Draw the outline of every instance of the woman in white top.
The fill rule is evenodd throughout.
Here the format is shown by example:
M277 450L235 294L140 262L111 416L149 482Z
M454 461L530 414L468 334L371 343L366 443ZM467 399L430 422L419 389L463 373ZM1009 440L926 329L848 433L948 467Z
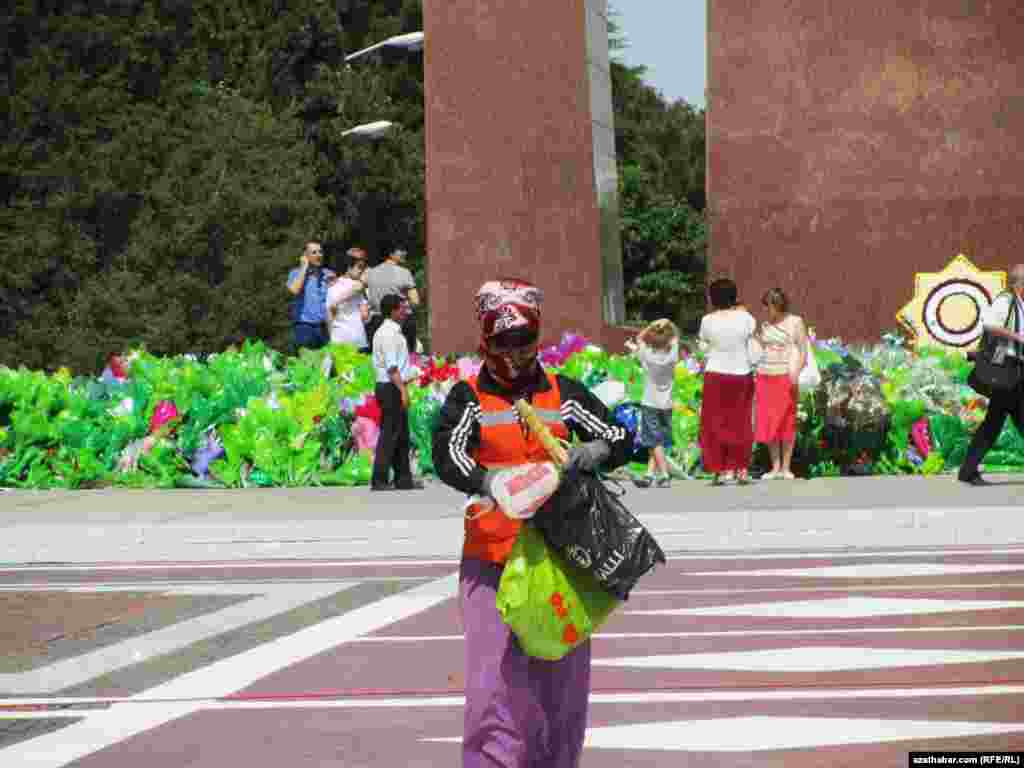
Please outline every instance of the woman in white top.
M329 287L326 300L331 343L349 344L364 352L368 352L369 345L364 324L369 316L369 307L365 293L366 286L365 282L366 262L353 261L347 272Z
M788 313L788 299L780 288L773 288L764 295L762 302L767 314L767 320L762 326L759 335L763 352L758 368L755 387L756 413L755 441L767 444L772 462L772 470L764 475L764 479L794 479L790 466L796 434L796 415L799 396L798 381L799 373L807 360L807 334L803 320L799 316Z
M700 347L706 352L705 372L699 438L704 469L714 475L713 484L718 485L734 476L741 485L749 482L747 473L751 458L753 441L752 408L754 388L751 363L751 341L756 329L756 319L743 307L737 305L737 287L731 279L718 279L709 285L709 298L713 311L702 317L699 334Z

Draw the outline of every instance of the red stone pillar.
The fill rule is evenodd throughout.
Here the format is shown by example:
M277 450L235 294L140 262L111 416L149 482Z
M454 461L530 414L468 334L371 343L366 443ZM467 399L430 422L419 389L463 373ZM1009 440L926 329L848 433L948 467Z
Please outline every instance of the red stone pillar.
M766 288L779 285L790 294L796 310L824 336L840 335L849 340L874 340L897 325L896 312L914 296L916 272L937 272L961 252L984 270L1004 270L1024 255L1024 14L1019 3L975 0L864 0L828 4L815 0L709 0L708 187L711 271L729 273L739 282L741 297L754 309Z
M431 340L434 353L472 352L479 341L471 299L482 282L501 276L522 277L538 284L546 294L543 325L545 342L556 340L563 331L577 331L600 343L607 325L624 321L616 177L607 40L607 6L603 0L424 0L425 34L427 229Z

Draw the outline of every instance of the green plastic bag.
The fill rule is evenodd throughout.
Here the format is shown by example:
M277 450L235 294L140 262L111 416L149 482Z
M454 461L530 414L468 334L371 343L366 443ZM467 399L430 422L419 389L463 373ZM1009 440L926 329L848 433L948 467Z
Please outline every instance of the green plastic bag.
M441 402L431 397L425 397L414 403L409 412L409 424L411 441L417 452L419 473L425 475L437 475L432 458L432 436L441 411Z
M965 458L971 435L959 418L943 414L936 414L929 417L930 431L935 448L941 452L945 461L945 468L949 469L959 467Z
M566 562L548 547L542 535L530 525L523 525L504 568L496 598L497 607L503 619L511 628L524 652L529 656L549 660L558 660L585 641L603 624L620 601L601 589L591 575Z

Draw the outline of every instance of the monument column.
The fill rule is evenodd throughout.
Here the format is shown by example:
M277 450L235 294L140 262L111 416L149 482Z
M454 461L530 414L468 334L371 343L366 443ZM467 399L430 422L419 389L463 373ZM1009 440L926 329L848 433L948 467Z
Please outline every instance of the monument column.
M478 340L471 297L482 282L502 275L535 281L545 292L544 341L555 341L563 331L577 331L602 344L614 332L608 327L624 323L621 256L618 232L617 184L607 38L607 0L424 0L425 33L426 147L428 273L433 351L440 354L475 351Z

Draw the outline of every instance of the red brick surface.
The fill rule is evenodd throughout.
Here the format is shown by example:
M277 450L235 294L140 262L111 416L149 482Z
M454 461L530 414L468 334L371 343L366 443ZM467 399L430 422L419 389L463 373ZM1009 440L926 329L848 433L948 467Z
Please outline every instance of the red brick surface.
M734 275L745 301L757 308L762 291L778 284L790 294L797 310L822 334L863 341L897 325L895 314L913 296L915 272L939 270L961 251L981 268L1001 270L1024 258L1024 73L1024 8L1018 3L975 0L866 0L854 3L822 3L817 0L711 0L709 14L708 182L712 271Z
M527 3L502 0L425 0L426 61L428 253L433 350L440 353L475 351L478 333L471 299L481 283L497 276L520 276L538 283L546 292L544 327L547 341L557 341L560 331L574 329L597 341L603 337L600 216L595 193L584 0L566 0L554 3Z

